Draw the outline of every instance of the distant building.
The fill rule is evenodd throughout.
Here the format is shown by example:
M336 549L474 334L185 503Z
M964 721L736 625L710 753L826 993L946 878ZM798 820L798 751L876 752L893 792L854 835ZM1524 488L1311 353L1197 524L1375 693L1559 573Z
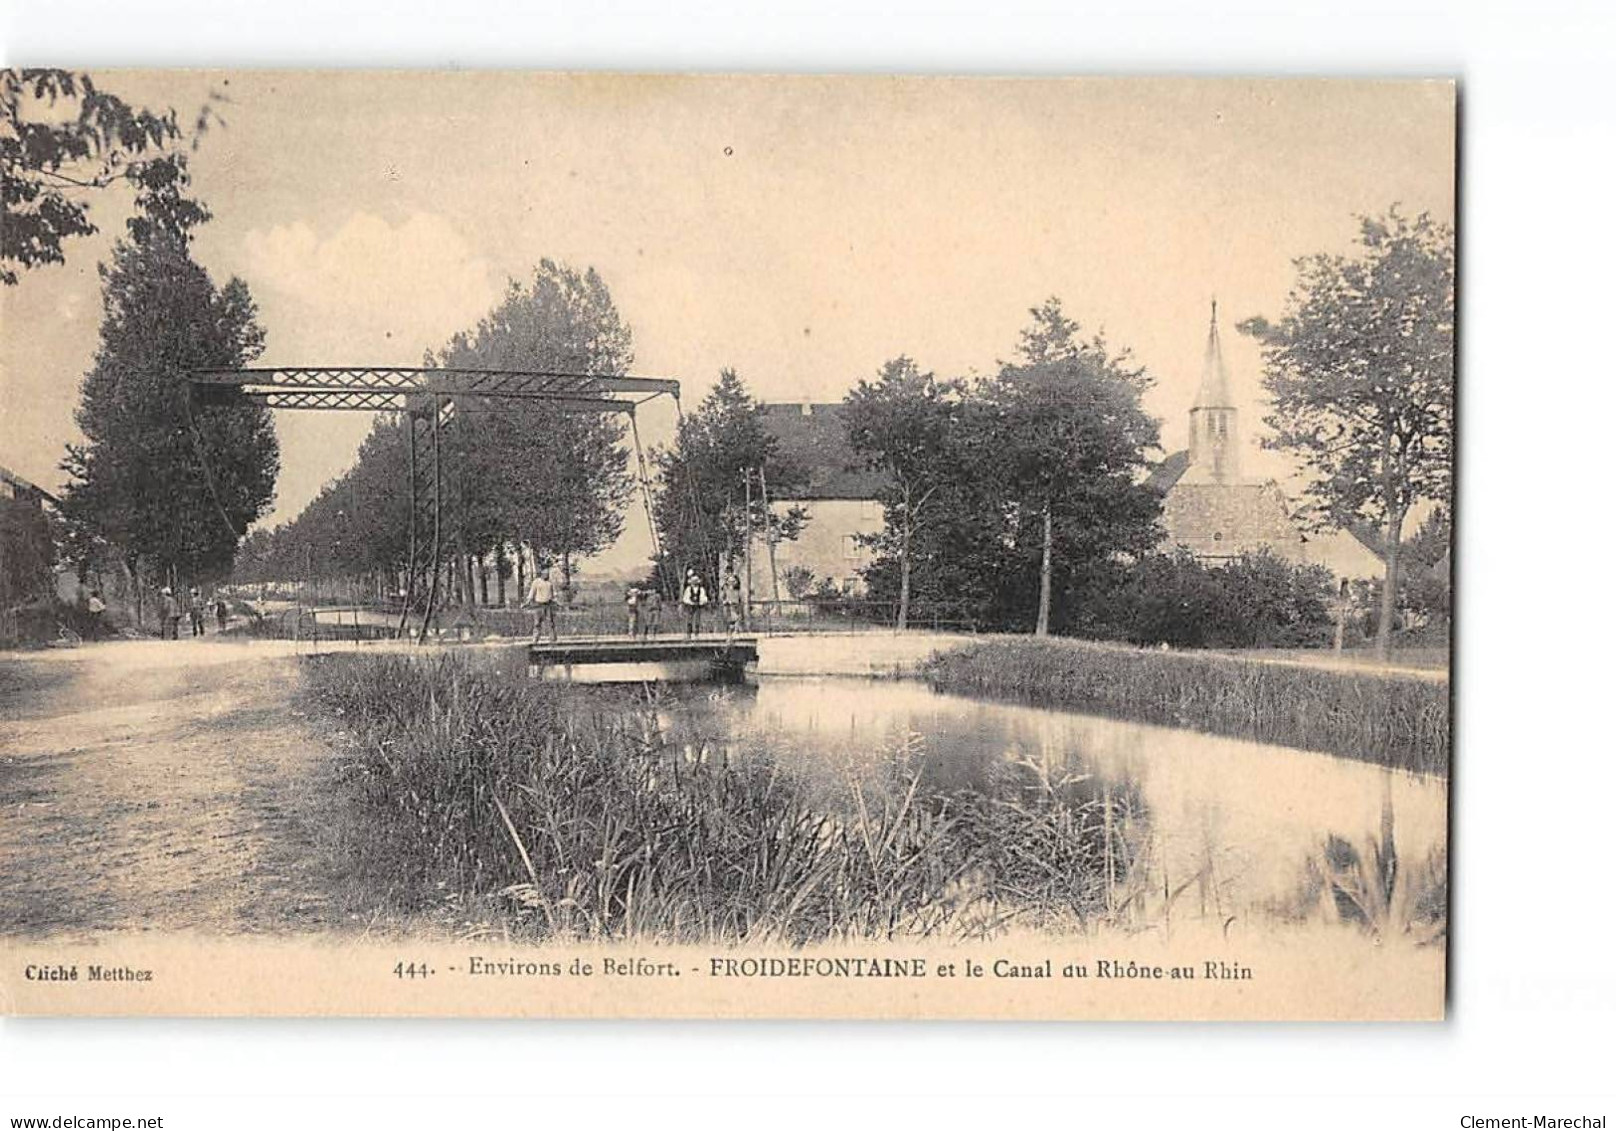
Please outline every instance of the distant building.
M811 576L814 589L826 583L843 593L862 593L864 586L861 571L874 557L859 541L859 536L879 533L884 527L884 510L876 498L881 482L880 474L864 469L848 441L840 403L763 403L762 424L777 441L779 457L807 472L806 486L791 492L770 495L770 505L777 513L793 505L805 508L809 518L799 538L776 544L774 566L782 599L790 597L787 578ZM751 591L755 600L773 597L767 545L760 536L753 542Z
M1383 574L1381 559L1353 535L1340 531L1306 534L1294 516L1289 500L1276 481L1245 478L1241 473L1240 422L1222 352L1214 300L1199 388L1189 413L1190 448L1169 454L1150 474L1147 482L1163 493L1164 547L1182 547L1204 562L1216 564L1265 549L1294 563L1325 565L1341 578L1362 579Z
M42 510L47 502L54 507L56 503L55 497L40 487L0 465L0 498L6 498Z
M38 562L39 576L42 580L48 573L53 587L59 599L69 602L77 600L81 586L75 573L67 569L53 570L51 565L56 553L44 515L47 505L53 510L59 505L54 495L5 467L0 465L0 506L16 507L24 517L23 528L31 531L30 537L34 543L32 554L24 556ZM26 578L13 576L8 572L0 586L5 592L7 600L14 600L34 583ZM0 560L0 571L15 567L15 563Z

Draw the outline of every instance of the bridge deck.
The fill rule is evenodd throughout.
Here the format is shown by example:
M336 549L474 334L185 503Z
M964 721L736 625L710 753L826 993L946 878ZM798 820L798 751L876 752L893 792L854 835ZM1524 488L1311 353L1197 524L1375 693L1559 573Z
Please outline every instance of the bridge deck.
M685 660L709 660L726 664L755 663L758 657L757 639L753 637L700 636L692 638L637 638L616 637L566 638L556 641L533 642L528 649L530 662L543 665L566 665L663 662Z

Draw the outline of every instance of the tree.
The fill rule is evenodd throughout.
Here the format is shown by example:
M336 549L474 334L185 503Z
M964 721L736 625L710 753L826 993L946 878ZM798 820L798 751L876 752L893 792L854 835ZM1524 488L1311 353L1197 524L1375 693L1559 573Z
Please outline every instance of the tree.
M1451 619L1451 520L1445 508L1436 507L1405 543L1400 559L1401 591L1398 602L1417 625L1445 631Z
M1273 405L1267 421L1276 434L1267 444L1297 452L1314 476L1305 496L1312 523L1347 528L1366 523L1377 530L1387 571L1376 635L1377 652L1386 656L1395 612L1405 523L1411 509L1422 500L1445 505L1451 492L1453 419L1454 250L1452 229L1423 214L1410 220L1393 207L1383 218L1360 217L1360 252L1352 257L1318 254L1296 260L1297 278L1279 323L1254 317L1239 328L1259 341L1264 355L1264 384Z
M1147 451L1158 445L1158 425L1143 409L1139 398L1150 382L1143 369L1130 366L1126 352L1113 356L1102 336L1080 339L1080 326L1065 316L1059 300L1053 297L1031 311L1033 323L1022 335L1017 361L1002 364L1000 372L981 389L992 431L991 454L995 481L1004 485L1005 540L1014 547L1038 547L1038 601L1034 632L1049 634L1057 561L1070 593L1080 584L1084 571L1117 555L1145 553L1159 541L1159 498L1141 482Z
M912 358L901 356L885 363L874 381L861 380L844 400L844 418L853 450L864 458L867 468L884 473L886 484L880 491L887 530L874 540L877 551L895 553L899 564L898 631L907 629L912 594L914 543L932 513L931 504L943 502L962 464L959 450L962 388L958 382L938 381L933 373L922 373Z
M466 401L447 434L445 462L454 535L464 553L480 555L511 541L527 543L541 556L559 558L569 576L572 558L601 551L622 532L623 505L632 490L623 419L614 415L572 411L547 403L491 400L481 405ZM592 268L582 272L545 258L527 284L512 281L502 302L470 332L457 335L428 361L437 366L605 375L625 374L633 360L631 331L621 318L603 280Z
M64 262L63 243L97 231L83 195L121 183L135 189L137 213L129 222L131 235L143 240L154 227L190 227L207 219L207 209L187 195L189 180L185 153L175 148L183 136L175 110L157 111L134 107L98 87L89 76L59 69L6 69L0 72L0 226L0 283L13 286L19 280L16 268ZM198 118L192 132L198 137L210 123L211 104Z
M118 546L133 578L146 566L174 579L195 580L228 572L242 531L268 509L278 468L278 446L267 408L253 405L191 406L189 380L194 369L242 367L261 355L264 339L246 283L233 278L220 289L190 256L186 233L158 224L146 229L144 237L116 245L111 266L101 267L104 312L99 350L83 382L76 419L88 443L70 447L64 465L72 480L64 494L63 509L72 518Z
M806 509L796 505L778 511L764 505L760 492L753 492L748 510L745 476L763 470L775 498L788 497L808 479L805 470L779 457L777 440L762 424L762 411L734 370L725 368L714 388L695 411L680 421L674 446L653 453L659 474L652 507L662 543L662 561L658 563L665 585L691 567L714 576L723 557L733 558L743 552L752 531L761 529L774 541L796 539L807 519Z
M308 576L370 577L390 590L407 563L409 518L407 454L404 427L396 416L388 414L377 417L352 467L326 485L293 521L270 532L254 532L244 541L233 577L243 581L286 580Z

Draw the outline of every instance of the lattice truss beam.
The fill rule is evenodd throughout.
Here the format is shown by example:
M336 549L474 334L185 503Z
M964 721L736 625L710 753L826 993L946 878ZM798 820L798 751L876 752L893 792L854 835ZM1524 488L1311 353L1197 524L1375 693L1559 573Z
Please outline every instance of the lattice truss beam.
M667 378L459 368L351 367L272 367L198 371L192 375L192 389L199 405L257 402L272 408L365 411L403 411L420 408L435 398L454 405L459 411L495 411L497 401L537 401L568 411L598 412L631 411L635 405L658 395L678 396L678 382Z

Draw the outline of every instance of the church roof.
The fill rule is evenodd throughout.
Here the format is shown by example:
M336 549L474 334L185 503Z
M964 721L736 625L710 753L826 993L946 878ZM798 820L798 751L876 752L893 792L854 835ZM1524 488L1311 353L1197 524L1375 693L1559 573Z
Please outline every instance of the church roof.
M1211 316L1199 390L1193 407L1197 409L1208 408L1234 408L1234 403L1230 387L1228 371L1222 355L1217 318L1217 304L1214 298L1211 309Z
M1163 494L1176 485L1190 466L1190 454L1188 450L1181 450L1167 455L1162 461L1153 466L1146 480L1146 485Z
M792 464L805 470L808 477L806 485L782 497L797 500L874 500L885 482L881 474L867 469L851 447L841 415L841 403L761 403L761 423L778 442L777 453Z

